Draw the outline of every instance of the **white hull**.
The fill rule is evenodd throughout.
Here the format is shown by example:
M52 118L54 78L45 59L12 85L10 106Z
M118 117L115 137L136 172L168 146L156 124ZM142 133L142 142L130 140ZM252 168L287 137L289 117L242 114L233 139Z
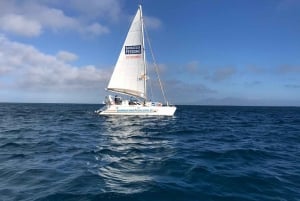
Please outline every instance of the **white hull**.
M102 109L98 111L95 111L101 115L136 115L143 116L147 115L156 116L173 116L176 110L176 107L174 106L150 106L132 105L107 105Z

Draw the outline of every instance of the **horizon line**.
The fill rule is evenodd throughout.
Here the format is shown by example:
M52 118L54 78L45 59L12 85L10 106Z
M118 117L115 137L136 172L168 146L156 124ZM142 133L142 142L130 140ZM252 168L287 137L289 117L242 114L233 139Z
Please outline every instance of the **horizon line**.
M207 106L212 107L210 106L221 107L300 107L299 105L250 105L249 103L249 105L227 104L221 105L223 104L192 104L182 103L180 104L173 104L171 105L178 106ZM106 105L102 103L90 103L68 102L14 102L0 101L0 104L64 104L84 105Z

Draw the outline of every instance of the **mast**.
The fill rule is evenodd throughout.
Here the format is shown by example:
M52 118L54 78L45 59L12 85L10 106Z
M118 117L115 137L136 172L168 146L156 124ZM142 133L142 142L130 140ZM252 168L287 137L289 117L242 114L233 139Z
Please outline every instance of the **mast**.
M143 59L144 63L143 61L144 69L144 76L143 74L144 80L143 78L144 82L144 92L145 100L147 100L147 94L148 96L147 91L147 69L145 49L144 34L144 24L142 11L142 7L143 6L139 5L140 13L141 22L142 38L143 55Z

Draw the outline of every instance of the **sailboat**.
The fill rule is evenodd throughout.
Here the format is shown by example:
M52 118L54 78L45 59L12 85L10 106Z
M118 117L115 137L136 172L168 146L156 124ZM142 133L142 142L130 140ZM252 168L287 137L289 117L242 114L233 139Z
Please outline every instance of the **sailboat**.
M175 106L169 104L166 100L164 91L159 77L158 75L161 90L166 102L165 104L148 100L147 87L148 76L147 73L147 67L145 50L144 31L144 25L141 5L139 5L138 9L129 29L127 36L123 45L113 72L107 87L107 90L119 95L110 95L105 97L105 106L96 112L102 115L150 115L173 116L176 110ZM122 99L120 95L127 95L128 100L124 100Z

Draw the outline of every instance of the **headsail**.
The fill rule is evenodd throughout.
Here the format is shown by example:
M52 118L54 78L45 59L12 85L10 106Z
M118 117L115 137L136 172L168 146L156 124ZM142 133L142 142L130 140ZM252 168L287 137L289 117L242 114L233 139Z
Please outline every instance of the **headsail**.
M132 22L128 33L125 41L121 50L120 54L109 83L107 89L111 91L118 92L146 99L146 68L144 48L144 37L143 28L142 9L140 5L139 8Z

